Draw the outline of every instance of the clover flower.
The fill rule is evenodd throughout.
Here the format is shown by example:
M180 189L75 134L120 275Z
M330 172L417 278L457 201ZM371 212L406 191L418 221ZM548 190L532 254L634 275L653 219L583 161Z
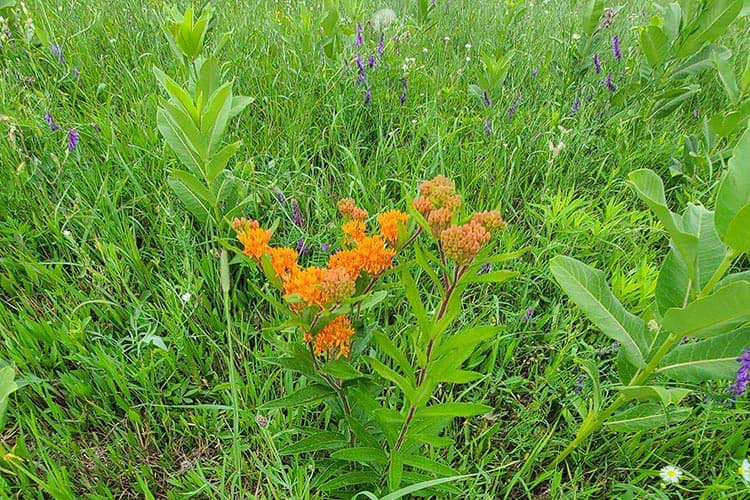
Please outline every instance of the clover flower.
M750 347L745 349L742 355L736 359L738 363L741 363L737 373L735 383L728 388L729 392L736 398L742 395L750 382Z
M370 69L374 68L376 62L375 57L372 53L368 57L368 66Z
M673 466L666 466L660 470L660 475L661 479L666 483L671 484L677 484L683 474L683 471L677 467Z

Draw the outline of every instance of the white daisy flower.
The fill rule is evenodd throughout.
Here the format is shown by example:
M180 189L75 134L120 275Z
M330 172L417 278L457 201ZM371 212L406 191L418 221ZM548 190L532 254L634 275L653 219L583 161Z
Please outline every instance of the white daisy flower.
M666 466L660 470L660 475L661 479L666 483L674 484L678 483L683 473L678 467L670 466Z
M181 301L184 303L188 303L190 300L192 296L193 295L189 292L184 292L180 297Z
M471 43L467 43L466 42L465 47L467 50L471 49L472 46Z
M572 36L572 37L574 40L578 40L581 39L581 35L577 33L573 33Z
M746 485L750 487L750 462L746 457L743 461L738 471L742 477Z

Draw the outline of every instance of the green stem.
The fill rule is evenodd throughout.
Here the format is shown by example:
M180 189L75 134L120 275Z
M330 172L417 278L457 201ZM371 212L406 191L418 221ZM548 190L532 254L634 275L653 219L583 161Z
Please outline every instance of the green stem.
M597 414L595 419L585 423L580 427L576 436L560 454L555 459L550 466L554 468L583 442L589 436L601 427L606 420L618 409L628 401L623 395L619 395L608 407ZM628 387L639 386L646 382L653 373L661 360L681 337L671 333L649 362L644 368L639 369L628 384Z
M735 250L731 250L726 255L708 282L703 288L699 295L699 299L711 293L711 292L715 286L727 271L738 254Z
M229 356L229 373L233 412L232 423L232 434L233 440L232 449L236 473L233 477L232 482L232 492L238 484L241 474L242 459L240 447L239 428L239 403L237 383L236 378L235 355L234 351L229 291L230 287L228 256L226 249L222 249L220 260L220 278L223 297L223 304L225 315Z

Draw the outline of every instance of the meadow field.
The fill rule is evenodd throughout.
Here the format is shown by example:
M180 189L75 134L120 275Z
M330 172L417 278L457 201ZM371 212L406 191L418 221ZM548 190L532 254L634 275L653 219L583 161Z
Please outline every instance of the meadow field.
M750 131L750 1L743 0L632 1L564 0L220 0L168 3L161 0L0 0L0 498L513 498L750 498Z

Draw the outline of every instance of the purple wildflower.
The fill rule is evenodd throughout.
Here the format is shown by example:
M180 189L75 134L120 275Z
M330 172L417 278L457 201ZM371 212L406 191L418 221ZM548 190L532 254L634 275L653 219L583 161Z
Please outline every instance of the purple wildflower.
M385 44L384 33L381 33L380 40L378 46L377 52L379 56L383 57L385 50Z
M363 37L363 31L362 24L358 22L356 24L356 32L355 47L359 48L360 47L362 46L364 42Z
M80 74L78 69L77 67L73 69L73 75L76 80L78 80L80 76Z
M46 111L44 118L45 120L48 124L51 131L55 131L59 129L59 127L54 121L50 113Z
M575 390L577 394L581 394L583 390L586 378L584 374L579 374L579 375L574 383Z
M331 245L329 243L325 243L321 245L320 250L323 252L328 253L330 249Z
M527 323L533 318L534 314L534 308L532 307L528 307L526 311L522 321L525 323Z
M451 1L449 0L446 3L445 9L445 13L448 13L451 5Z
M286 203L286 199L285 196L281 190L276 186L274 186L273 189L275 195L278 202L282 205Z
M402 92L400 97L400 101L402 105L404 105L406 101L407 82L406 78L402 78L401 84L402 86Z
M518 93L514 101L509 109L507 116L511 120L514 116L520 103L522 95L521 93Z
M606 87L612 92L616 92L617 88L612 81L611 73L606 76L605 83Z
M577 98L576 98L573 103L571 107L573 114L576 114L578 111L580 107L580 100Z
M400 96L400 101L401 105L404 105L406 101L406 94L407 93L403 92L402 93Z
M593 59L595 65L595 69L597 74L600 74L602 70L601 62L597 54L594 54Z
M303 238L298 241L298 242L296 247L297 251L300 255L304 255L310 252L310 246L305 243L305 239Z
M366 70L360 53L355 54L355 61L359 72L357 80L358 83L364 83L365 79Z
M294 198L291 202L293 218L293 221L296 226L300 228L304 226L304 219L301 210L297 201Z
M484 130L485 134L490 135L491 135L491 123L490 118L487 118L484 122ZM481 267L484 268L484 266Z
M621 59L621 52L619 42L619 38L616 34L612 39L612 47L614 58L618 61L622 60Z
M68 151L72 152L77 146L79 141L79 137L78 133L76 129L70 129L68 132Z
M371 88L368 86L366 89L366 91L364 101L365 104L369 104L371 100Z
M538 74L538 70L537 69L533 69L531 72L531 78L535 80Z
M737 373L735 383L728 388L729 392L736 398L742 395L750 382L750 347L746 347L742 355L736 359L738 363L741 363Z
M63 50L62 46L58 44L54 45L52 45L50 49L53 56L57 57L61 65L66 65L66 62L64 57Z
M484 263L480 268L478 272L478 274L486 274L492 271L493 267L493 263Z
M101 129L97 124L93 124L93 127L96 132L101 133Z
M368 66L370 69L374 68L375 64L375 56L371 54L368 58Z
M483 100L484 104L488 107L490 107L492 106L492 102L486 91L483 91Z
M693 110L693 114L694 118L699 119L700 117L700 109L698 108L696 108Z

